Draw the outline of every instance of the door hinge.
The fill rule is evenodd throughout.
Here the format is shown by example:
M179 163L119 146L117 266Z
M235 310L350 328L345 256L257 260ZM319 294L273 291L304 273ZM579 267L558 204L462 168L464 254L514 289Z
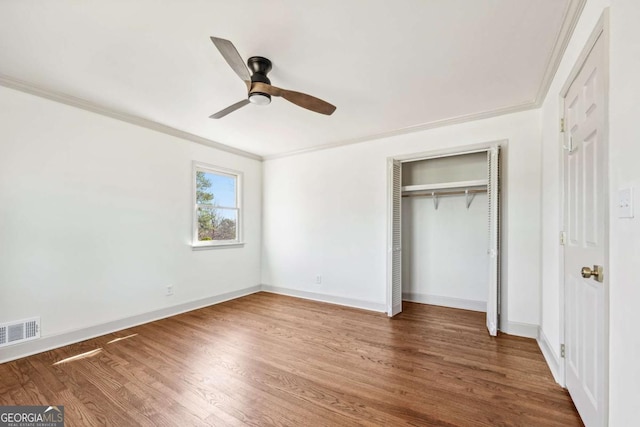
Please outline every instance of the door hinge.
M561 358L565 358L565 344L561 344L560 347L560 354Z
M565 132L565 120L564 118L560 118L560 131L561 133Z
M560 245L566 245L566 233L565 231L561 231L560 234Z
M563 148L569 153L573 153L574 149L573 142L573 137L574 136L570 135L568 137L568 145L564 145L563 143Z

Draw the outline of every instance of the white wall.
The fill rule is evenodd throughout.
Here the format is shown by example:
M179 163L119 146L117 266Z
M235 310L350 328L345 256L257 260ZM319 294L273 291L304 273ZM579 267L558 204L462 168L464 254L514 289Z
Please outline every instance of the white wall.
M487 221L488 215L488 202L486 194L477 194L467 210L465 195L445 196L439 198L437 211L431 197L416 197L404 198L402 203L403 227L403 270L402 274L403 290L406 300L474 309L486 310L489 270Z
M541 243L541 268L542 276L541 284L542 292L541 329L549 345L556 363L560 363L560 298L562 274L560 270L560 247L559 234L562 228L561 207L561 187L562 179L561 172L562 146L559 130L560 108L560 92L601 15L608 2L604 0L588 0L584 9L541 109L542 131L542 168Z
M404 162L402 169L402 186L410 185L444 183L476 180L483 179L487 179L487 152L478 152L476 153L439 157L431 159Z
M640 281L638 271L640 260L640 133L637 128L640 121L640 2L636 0L611 0L610 103L610 178L611 200L610 279L610 421L611 427L640 425L638 406L640 399L640 365L637 360L640 353L640 335L637 330L640 323ZM614 208L618 189L632 186L635 191L635 217L631 219L618 219Z
M261 224L261 162L248 159L13 90L0 87L0 323L41 315L43 337L49 337L187 302L259 285ZM194 160L244 171L244 232L246 246L242 248L191 251L192 164ZM174 284L175 296L165 297L165 286Z
M505 256L507 275L503 280L508 289L508 307L505 314L509 321L530 325L539 325L539 277L540 149L539 114L537 110L520 113L326 150L266 161L264 165L264 203L262 284L377 304L382 310L386 301L387 207L387 157L506 139L510 142L505 154L508 168L504 175L508 200ZM317 273L323 276L322 284L314 284Z
M402 277L404 300L486 311L489 281L489 268L487 220L488 216L488 201L486 193L475 194L468 208L465 194L437 196L437 210L432 196L402 197ZM402 185L428 184L487 179L487 153L481 152L467 155L446 157L403 163Z

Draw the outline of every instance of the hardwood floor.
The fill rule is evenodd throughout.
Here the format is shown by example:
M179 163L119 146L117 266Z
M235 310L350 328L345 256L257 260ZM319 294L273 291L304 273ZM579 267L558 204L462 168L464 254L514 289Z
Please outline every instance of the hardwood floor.
M277 425L288 426L408 425L419 426L576 426L583 425L567 393L555 383L534 340L504 335L492 339L486 332L482 313L405 302L403 313L392 320L378 313L264 293L260 293L0 365L0 405L65 405L66 426L112 425L117 426ZM63 359L92 352L69 361Z

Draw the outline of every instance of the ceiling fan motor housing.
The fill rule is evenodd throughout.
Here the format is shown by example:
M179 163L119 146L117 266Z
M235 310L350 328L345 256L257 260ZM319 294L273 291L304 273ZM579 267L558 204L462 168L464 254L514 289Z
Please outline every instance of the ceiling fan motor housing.
M267 77L267 73L272 69L272 64L270 60L266 58L258 56L254 56L247 59L247 64L252 73L251 79L252 83L260 83L271 84L271 80ZM271 95L262 92L254 91L249 94L249 101L258 105L268 105L271 101Z

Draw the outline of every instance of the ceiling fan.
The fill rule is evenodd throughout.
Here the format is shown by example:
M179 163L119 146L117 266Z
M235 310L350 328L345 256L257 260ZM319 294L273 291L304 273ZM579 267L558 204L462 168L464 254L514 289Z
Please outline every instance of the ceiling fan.
M281 97L301 107L321 114L330 115L335 111L336 107L329 103L313 96L272 86L267 74L273 68L270 59L258 56L250 57L245 65L240 55L232 42L221 38L211 37L212 41L232 69L246 84L248 91L248 97L210 116L210 118L219 119L240 108L250 103L258 105L268 105L271 101L271 96Z

